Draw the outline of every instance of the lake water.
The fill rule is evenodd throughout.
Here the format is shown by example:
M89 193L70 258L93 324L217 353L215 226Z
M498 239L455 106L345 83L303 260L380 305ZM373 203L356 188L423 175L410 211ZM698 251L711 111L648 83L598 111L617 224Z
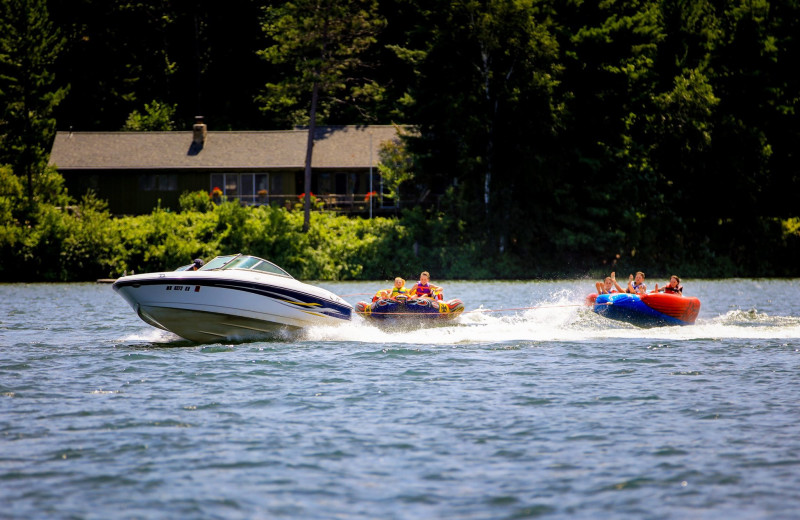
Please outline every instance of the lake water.
M640 329L599 317L580 305L594 281L504 282L439 281L448 297L461 297L468 311L454 324L434 329L385 332L356 319L343 327L314 329L262 342L195 345L146 325L107 284L0 285L0 518L124 518L485 519L548 518L725 519L799 518L800 502L800 280L739 280L685 280L686 293L702 299L700 316L695 326ZM319 283L353 303L390 283Z

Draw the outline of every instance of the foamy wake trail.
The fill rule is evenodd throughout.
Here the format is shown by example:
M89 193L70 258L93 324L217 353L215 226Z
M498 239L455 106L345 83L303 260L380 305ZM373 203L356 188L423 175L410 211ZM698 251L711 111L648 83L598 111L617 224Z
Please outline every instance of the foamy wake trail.
M586 320L586 313L591 314L587 317L592 321L593 314L582 305L570 300L566 294L559 294L545 301L532 303L527 307L511 309L486 309L482 308L467 310L454 321L432 326L421 326L407 325L402 328L396 328L355 316L351 323L335 327L316 327L305 330L303 340L316 341L352 341L372 343L415 344L471 344L522 341L578 340L587 339L586 327L580 323Z
M417 345L422 344L447 345L515 342L576 341L595 341L606 339L650 339L664 341L720 338L762 339L766 338L785 339L800 338L800 317L784 316L769 316L754 309L747 311L735 310L723 315L699 318L695 325L642 328L599 316L569 292L561 291L525 307L509 309L470 308L455 320L444 323L393 327L367 320L355 314L352 321L336 326L312 327L302 330L277 332L270 341L311 342L357 342L373 344ZM153 328L128 335L120 340L125 343L145 343L163 345L186 342L172 333Z
M300 336L303 341L350 341L383 344L471 344L525 341L587 341L609 339L621 339L686 340L712 338L734 338L753 339L772 338L781 339L800 338L800 317L773 317L754 311L732 311L723 316L700 318L693 326L671 326L643 328L601 317L576 300L574 295L565 291L557 293L542 301L531 303L529 307L514 309L470 309L454 321L430 327L407 326L400 329L387 328L356 315L351 323L336 327L316 327L305 330Z
M187 341L172 333L159 329L150 327L142 330L136 333L130 334L118 340L127 343L153 343L155 344L170 343L181 341Z

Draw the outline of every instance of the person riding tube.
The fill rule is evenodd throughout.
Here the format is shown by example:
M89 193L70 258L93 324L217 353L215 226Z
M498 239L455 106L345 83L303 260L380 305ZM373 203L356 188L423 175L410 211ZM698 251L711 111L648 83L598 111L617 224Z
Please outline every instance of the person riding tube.
M430 283L430 275L427 271L423 271L420 276L420 279L409 291L410 298L426 298L442 300L443 298L442 291L444 290L440 287Z

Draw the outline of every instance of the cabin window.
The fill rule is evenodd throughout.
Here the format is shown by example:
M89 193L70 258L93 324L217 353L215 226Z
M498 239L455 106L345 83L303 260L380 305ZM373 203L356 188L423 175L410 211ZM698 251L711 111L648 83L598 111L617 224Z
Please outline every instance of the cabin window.
M283 188L283 177L281 174L269 175L269 182L271 190L271 194L278 195L284 195Z
M222 191L223 195L230 198L237 198L239 194L239 189L240 183L238 174L214 174L210 176L211 183L210 190L212 193L216 187L217 188Z
M329 173L318 173L317 176L317 194L322 195L327 195L331 194L336 193L335 188L334 182L333 175Z
M219 188L225 197L232 199L236 199L245 204L265 204L269 202L270 191L269 187L270 181L270 175L266 173L260 174L239 174L231 173L229 174L214 174L210 176L210 192L215 188ZM272 193L277 193L274 185ZM280 187L278 182L278 192Z
M243 174L240 179L241 193L241 200L244 202L249 202L253 200L255 196L256 191L254 181L254 175L250 174Z
M224 192L226 196L236 198L239 194L239 180L238 175L225 175L225 187Z
M139 187L140 191L177 191L177 174L145 174L139 176Z
M268 181L269 178L268 174L241 174L240 179L241 193L240 200L246 204L265 204L269 202L269 194L270 196Z
M177 174L171 174L167 175L161 175L159 179L160 187L161 191L177 191L178 187Z
M215 174L211 176L211 181L209 191L213 192L215 188L217 188L224 193L225 179L225 174Z
M156 187L156 180L157 176L150 174L147 174L139 176L139 191L155 191Z

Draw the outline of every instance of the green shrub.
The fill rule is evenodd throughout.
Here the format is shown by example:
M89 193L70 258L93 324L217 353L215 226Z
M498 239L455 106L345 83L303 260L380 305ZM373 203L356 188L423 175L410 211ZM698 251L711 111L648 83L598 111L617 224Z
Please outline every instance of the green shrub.
M438 279L526 278L572 276L586 264L565 242L553 249L554 240L528 255L497 251L497 244L487 243L464 222L445 214L432 214L416 209L404 212L402 217L355 218L319 211L312 212L309 232L302 233L303 213L275 206L246 207L232 201L177 213L158 209L147 215L111 218L104 202L89 194L74 206L37 203L32 210L24 201L18 179L5 168L0 168L0 281L76 281L119 276L124 273L172 270L199 257L207 260L221 254L246 253L266 258L283 267L299 279L323 280L390 279L396 276L411 277L426 269ZM717 232L700 246L658 257L658 250L617 258L616 271L626 273L645 268L651 276L676 272L688 277L740 275L747 252L740 246L720 248L719 244L736 244L739 222L720 221ZM763 253L761 265L747 265L748 275L797 275L792 259L800 248L800 219L764 219L752 222L746 233ZM52 198L64 201L65 196L56 183L48 185ZM187 195L186 200L199 199L196 193ZM574 247L583 248L582 242L576 240ZM568 255L576 255L570 265Z
M211 211L214 205L209 194L202 190L192 192L184 191L179 197L179 207L181 212L196 212L205 213Z

